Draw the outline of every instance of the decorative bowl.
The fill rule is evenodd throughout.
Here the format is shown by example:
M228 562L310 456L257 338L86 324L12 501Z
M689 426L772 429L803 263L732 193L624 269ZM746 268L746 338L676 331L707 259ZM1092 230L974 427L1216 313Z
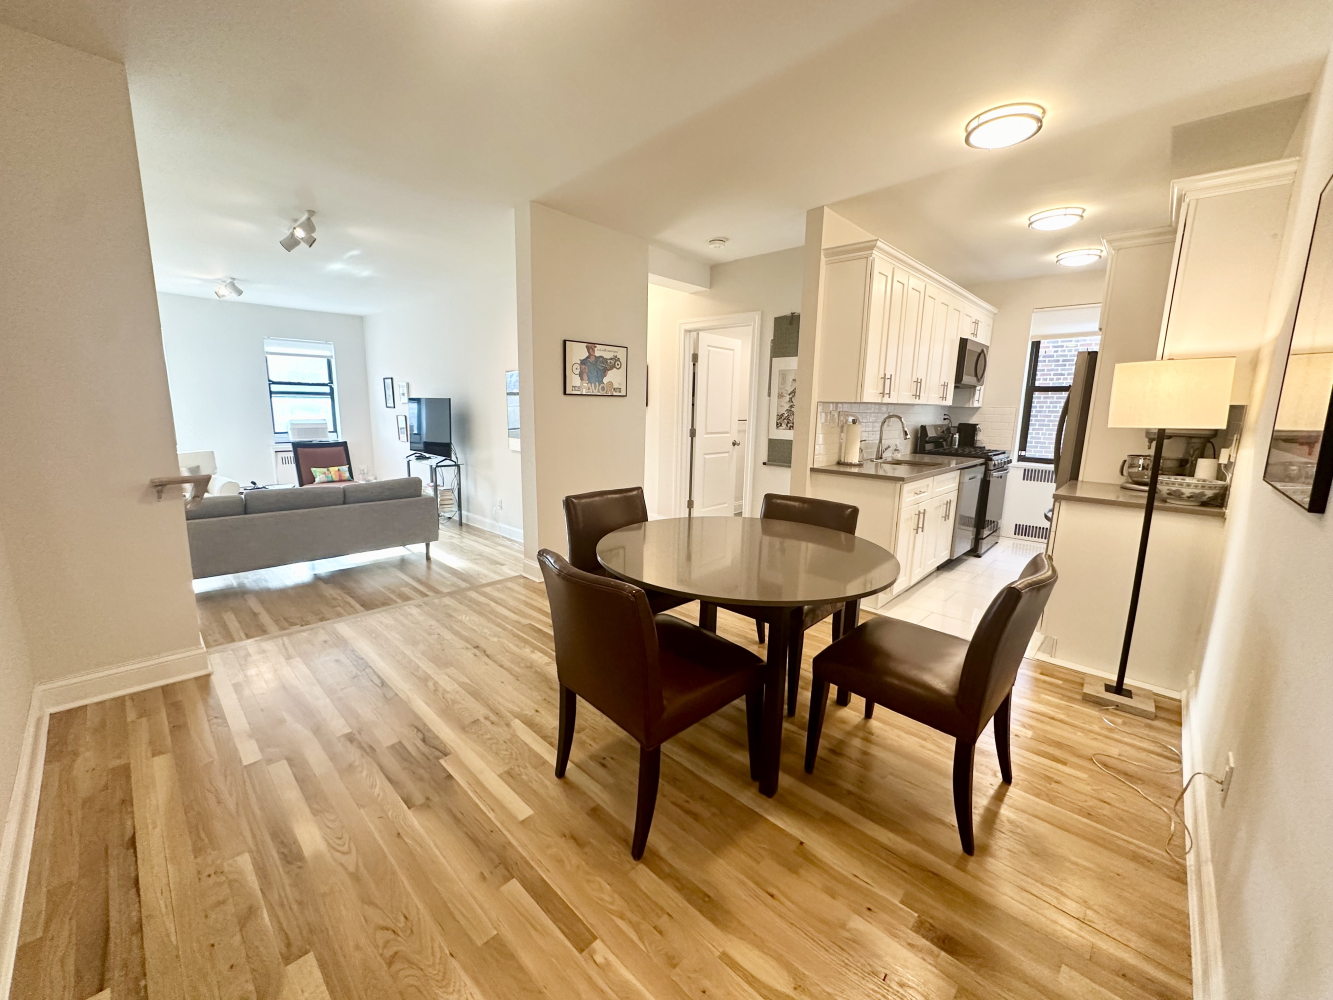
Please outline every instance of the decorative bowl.
M1162 499L1171 504L1196 506L1204 503L1222 498L1230 485L1223 480L1212 480L1183 476L1159 476L1157 492Z
M1152 454L1131 454L1122 462L1120 471L1122 475L1135 484L1146 485L1150 478ZM1167 475L1183 473L1188 464L1188 458L1163 456L1161 463L1160 472Z

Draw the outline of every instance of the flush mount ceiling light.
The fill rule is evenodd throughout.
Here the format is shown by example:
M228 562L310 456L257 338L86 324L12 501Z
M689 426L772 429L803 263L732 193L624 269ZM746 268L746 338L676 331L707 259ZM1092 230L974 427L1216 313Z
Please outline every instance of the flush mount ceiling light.
M1073 267L1081 267L1095 263L1103 257L1104 250L1100 248L1085 248L1062 252L1056 255L1056 262L1064 266Z
M307 210L304 216L294 224L287 234L279 241L281 246L290 253L300 243L304 243L308 248L315 244L315 225L313 221L314 210Z
M715 250L719 250L724 249L728 242L727 238L718 237L708 240L708 246Z
M234 279L229 278L224 281L215 288L215 295L219 298L237 298L243 295L243 291Z
M965 128L965 143L971 147L985 149L994 149L1010 146L1031 138L1042 128L1045 108L1027 102L996 107L983 112L969 121Z
M1063 207L1042 211L1029 216L1028 221L1029 228L1045 231L1059 230L1072 226L1083 219L1086 210L1081 207Z

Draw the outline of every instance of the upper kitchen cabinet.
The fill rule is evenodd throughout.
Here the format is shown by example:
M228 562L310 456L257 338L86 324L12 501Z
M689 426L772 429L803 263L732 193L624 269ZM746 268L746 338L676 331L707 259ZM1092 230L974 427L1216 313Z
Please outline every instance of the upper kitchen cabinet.
M1172 183L1173 206L1177 227L1170 282L1159 341L1158 356L1164 358L1235 356L1237 360L1232 403L1249 403L1289 201L1298 160L1287 159L1187 178Z
M824 286L815 397L822 401L844 401L951 404L959 341L966 336L987 342L996 309L940 275L880 240L826 248Z

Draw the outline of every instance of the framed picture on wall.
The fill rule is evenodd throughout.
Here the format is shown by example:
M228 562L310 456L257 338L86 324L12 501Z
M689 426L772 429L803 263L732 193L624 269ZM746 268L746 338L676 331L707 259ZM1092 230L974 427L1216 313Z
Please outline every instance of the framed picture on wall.
M792 440L794 436L797 357L778 357L771 360L771 385L768 436L770 440Z
M395 390L394 381L391 376L383 378L383 387L384 403L386 407L391 409L395 408Z
M397 400L399 404L406 406L409 398L409 384L405 381L396 382L397 390Z
M397 429L398 439L400 442L407 443L409 439L407 415L400 413L397 417Z
M563 394L614 397L625 397L628 367L627 347L579 341L564 340Z

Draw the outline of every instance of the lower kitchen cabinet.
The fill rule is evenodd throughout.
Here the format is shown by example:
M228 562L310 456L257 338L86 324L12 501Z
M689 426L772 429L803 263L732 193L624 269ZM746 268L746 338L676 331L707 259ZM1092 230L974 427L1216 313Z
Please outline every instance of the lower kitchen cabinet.
M901 566L900 578L893 588L864 602L868 608L879 608L923 579L950 558L957 511L959 472L954 469L926 479L905 483L883 477L824 474L812 469L811 495L856 505L860 509L857 534L885 547L897 557Z

